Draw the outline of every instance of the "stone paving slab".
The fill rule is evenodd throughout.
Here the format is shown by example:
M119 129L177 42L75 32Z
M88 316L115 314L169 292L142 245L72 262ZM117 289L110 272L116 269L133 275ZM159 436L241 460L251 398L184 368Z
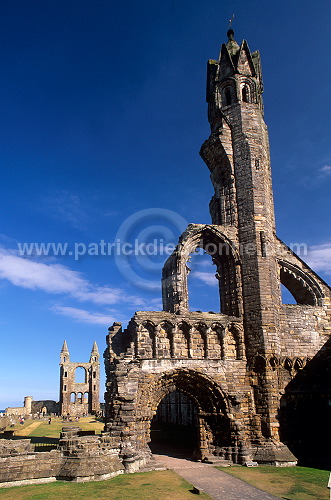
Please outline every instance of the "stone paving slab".
M172 470L185 479L198 489L201 489L214 500L280 500L279 498L258 489L248 484L243 481L217 469L211 464L206 464L199 462L194 462L183 458L179 458L163 455L154 455L153 456L158 463L163 463L167 468Z

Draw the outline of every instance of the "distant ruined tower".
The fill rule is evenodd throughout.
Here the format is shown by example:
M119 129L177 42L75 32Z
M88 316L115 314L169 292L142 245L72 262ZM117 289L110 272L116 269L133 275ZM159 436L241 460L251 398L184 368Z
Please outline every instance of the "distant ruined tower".
M96 342L94 342L91 353L89 363L74 363L70 361L70 356L66 340L64 341L60 356L60 414L63 415L80 416L84 413L96 414L100 409L100 371L99 352Z
M219 458L239 463L253 459L259 462L277 465L296 464L296 457L328 459L329 449L323 436L330 414L331 393L329 384L331 313L331 288L276 236L267 127L264 122L262 97L263 87L259 52L250 52L246 40L238 45L230 28L227 43L222 45L219 59L208 62L207 89L208 115L211 133L199 152L210 170L214 193L210 206L212 224L190 224L180 238L177 247L164 265L162 281L163 311L137 311L123 332L120 323L114 323L109 330L105 360L107 380L105 430L118 441L122 457L140 460L149 452L149 444L153 444L153 426L155 422L166 422L194 429L195 458L214 460ZM216 270L221 311L210 312L190 311L187 282L190 256L199 247L212 257ZM281 284L290 290L297 304L282 303Z
M24 407L26 411L27 414L31 414L32 412L32 403L33 397L31 396L28 396L24 397Z

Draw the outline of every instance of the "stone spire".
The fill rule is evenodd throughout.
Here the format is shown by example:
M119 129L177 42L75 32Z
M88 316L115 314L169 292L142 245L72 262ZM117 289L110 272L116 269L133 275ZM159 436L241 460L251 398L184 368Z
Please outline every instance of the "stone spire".
M70 360L70 356L66 340L64 340L62 348L60 353L60 357L61 363L66 362Z
M99 354L98 347L96 341L94 341L93 346L91 351L90 362L94 362L99 360Z

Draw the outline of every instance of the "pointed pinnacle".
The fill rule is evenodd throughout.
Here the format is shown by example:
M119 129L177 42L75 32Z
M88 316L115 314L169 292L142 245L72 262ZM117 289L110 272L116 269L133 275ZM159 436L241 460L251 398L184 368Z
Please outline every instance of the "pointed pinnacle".
M61 351L61 353L69 353L69 352L66 340L64 340L63 345Z
M96 341L94 341L91 353L99 353L98 348Z

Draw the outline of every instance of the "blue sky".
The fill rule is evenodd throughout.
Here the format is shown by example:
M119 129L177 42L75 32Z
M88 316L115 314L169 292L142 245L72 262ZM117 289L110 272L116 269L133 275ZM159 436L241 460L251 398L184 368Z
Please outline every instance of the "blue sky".
M264 85L265 118L269 128L276 214L278 235L287 243L305 243L309 250L306 259L327 282L331 283L330 186L331 182L330 99L331 58L330 54L331 4L327 0L308 1L296 0L272 2L258 1L175 0L130 2L98 1L3 0L0 5L0 153L1 175L0 281L1 375L0 408L21 404L25 395L32 395L36 399L58 399L59 355L63 340L67 339L72 361L88 361L94 339L104 351L107 328L114 321L127 322L136 310L161 309L160 274L166 255L130 256L102 255L102 242L111 244L124 237L131 242L138 238L152 242L155 236L167 243L176 241L186 222L209 223L208 205L212 192L208 171L198 154L201 144L209 135L205 97L206 60L218 57L220 45L225 41L229 18L234 13L235 40L247 39L251 51L261 51ZM193 271L191 308L210 310L216 308L210 290L211 274L203 258ZM25 243L59 243L68 245L64 255L20 255L18 245Z

